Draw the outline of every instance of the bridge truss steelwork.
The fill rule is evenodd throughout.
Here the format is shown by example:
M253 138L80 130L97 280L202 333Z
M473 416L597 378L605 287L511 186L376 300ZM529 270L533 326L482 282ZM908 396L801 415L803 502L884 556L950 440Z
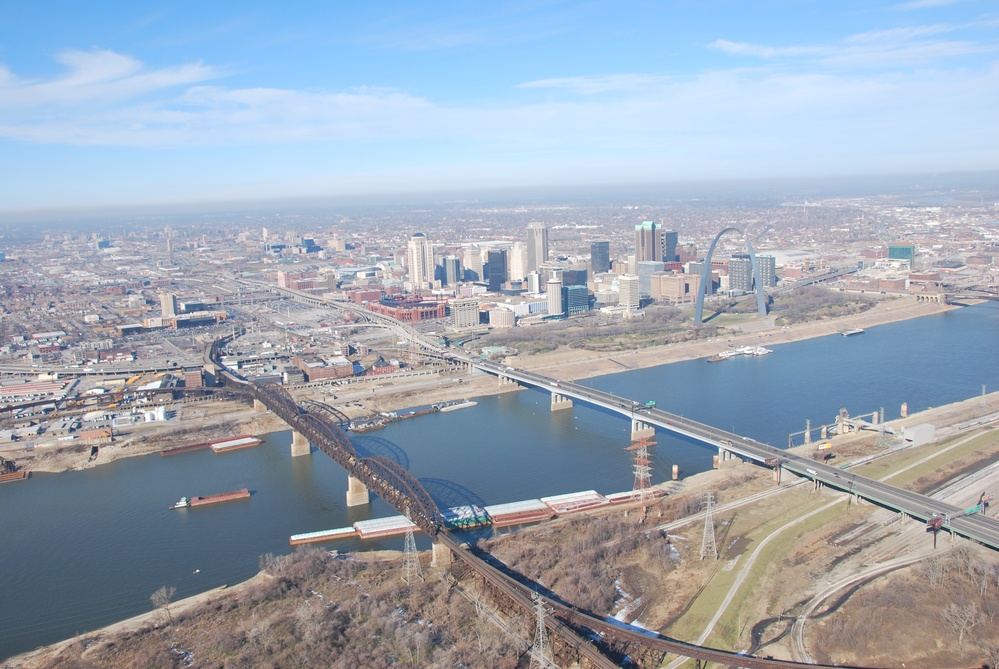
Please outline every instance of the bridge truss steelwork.
M328 412L311 413L302 410L292 397L280 386L275 384L265 384L255 387L255 398L308 440L316 448L327 455L347 471L349 475L359 480L370 490L398 510L403 511L408 507L414 523L430 537L436 537L444 527L443 519L435 502L420 482L404 468L383 456L359 457L346 434L331 420Z
M428 535L448 547L458 560L480 575L493 590L503 594L530 615L534 613L536 587L521 582L481 557L449 534L436 503L420 482L400 465L382 456L359 458L348 437L331 419L332 414L321 410L311 413L303 409L279 384L254 385L225 370L221 375L232 392L250 394L342 467L401 513L409 509L412 521ZM610 622L550 598L542 597L550 614L545 617L545 624L560 640L559 657L568 663L584 661L590 666L600 669L612 669L621 665L618 660L629 657L643 667L659 667L668 653L697 660L699 664L709 661L749 669L827 669L827 665L813 665L741 655L736 653L686 643L616 622Z

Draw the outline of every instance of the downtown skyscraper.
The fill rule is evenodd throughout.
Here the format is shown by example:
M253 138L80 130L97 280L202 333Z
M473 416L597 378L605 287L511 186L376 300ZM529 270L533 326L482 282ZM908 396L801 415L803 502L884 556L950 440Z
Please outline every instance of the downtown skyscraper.
M546 224L542 223L531 223L528 228L527 241L527 264L526 271L529 272L539 269L549 259L549 249L548 228Z

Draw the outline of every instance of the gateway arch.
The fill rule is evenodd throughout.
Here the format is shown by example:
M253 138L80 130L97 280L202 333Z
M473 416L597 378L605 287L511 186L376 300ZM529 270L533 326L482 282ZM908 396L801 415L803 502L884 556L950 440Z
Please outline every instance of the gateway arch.
M694 323L695 327L702 324L703 305L705 293L709 286L712 256L719 239L728 232L734 232L745 237L752 270L753 279L757 298L758 314L763 317L767 314L765 301L764 288L758 261L751 242L744 232L734 227L729 227L720 231L711 243L704 261L695 309Z

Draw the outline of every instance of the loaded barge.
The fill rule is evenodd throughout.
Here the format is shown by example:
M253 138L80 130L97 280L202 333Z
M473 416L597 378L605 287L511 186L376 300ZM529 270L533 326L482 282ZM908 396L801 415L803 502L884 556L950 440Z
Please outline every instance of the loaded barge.
M189 499L181 496L180 500L168 508L175 509L200 506L247 498L251 496L250 491L245 487L238 490L206 496L196 496Z
M184 453L199 450L210 449L217 453L223 452L256 446L262 443L261 440L251 435L241 435L234 437L230 437L214 440L207 442L187 445L168 449L161 451L161 456L166 456Z

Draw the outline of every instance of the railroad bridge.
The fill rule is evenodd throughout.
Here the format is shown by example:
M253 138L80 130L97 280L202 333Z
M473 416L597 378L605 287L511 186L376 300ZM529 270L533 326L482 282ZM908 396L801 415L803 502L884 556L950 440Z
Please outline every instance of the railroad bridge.
M305 403L309 408L302 407L278 384L253 385L228 372L224 375L228 386L235 393L251 395L256 406L272 411L292 428L298 441L313 446L330 457L347 471L349 479L364 487L365 497L370 490L403 514L408 510L412 521L434 541L434 562L449 565L453 580L471 572L481 578L486 588L503 601L508 611L532 614L538 597L545 610L545 627L554 637L558 662L564 666L576 664L604 669L617 668L626 656L641 667L659 667L668 654L692 658L701 666L709 661L751 669L787 669L809 667L823 669L823 665L813 665L741 655L727 651L693 645L614 621L609 621L577 609L556 599L539 595L537 585L528 583L493 564L473 548L451 536L436 503L421 483L399 464L382 456L359 457L351 442L338 424L339 417L319 403Z

